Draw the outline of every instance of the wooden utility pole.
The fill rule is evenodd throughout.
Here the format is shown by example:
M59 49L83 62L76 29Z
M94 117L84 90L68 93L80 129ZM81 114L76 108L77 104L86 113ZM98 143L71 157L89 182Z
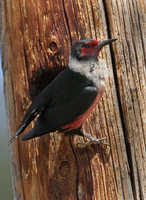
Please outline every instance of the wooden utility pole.
M146 46L145 42L146 34L146 23L145 19L146 5L144 0L121 0L117 1L113 0L42 0L2 0L3 12L2 11L3 22L2 45L3 68L5 87L5 99L6 103L9 132L10 139L18 127L28 107L32 101L47 84L51 82L56 75L67 66L70 49L72 44L81 39L88 38L103 40L110 38L117 38L118 40L110 47L105 47L100 55L107 63L110 75L107 82L107 87L102 99L84 126L84 131L98 138L107 137L111 147L101 147L97 145L92 145L87 147L77 146L76 144L84 139L76 135L74 138L64 138L63 134L51 133L36 139L24 142L21 141L21 136L10 145L12 177L13 183L14 199L31 200L92 200L142 200L146 199L145 182L146 171L145 152L146 112L146 73L145 66ZM26 131L33 127L33 122Z

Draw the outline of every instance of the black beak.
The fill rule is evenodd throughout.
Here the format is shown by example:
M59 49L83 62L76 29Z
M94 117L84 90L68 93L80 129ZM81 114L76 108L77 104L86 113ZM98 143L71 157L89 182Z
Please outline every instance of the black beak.
M110 39L103 41L99 42L96 48L97 48L97 50L103 49L102 48L106 45L108 45L117 40L118 39Z

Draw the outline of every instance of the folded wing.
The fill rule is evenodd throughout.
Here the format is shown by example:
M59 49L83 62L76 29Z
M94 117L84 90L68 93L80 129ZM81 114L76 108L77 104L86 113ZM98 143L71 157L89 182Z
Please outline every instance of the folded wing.
M64 126L70 123L80 116L84 114L90 107L93 103L96 98L97 94L97 90L96 88L92 86L87 86L89 87L84 88L81 93L76 96L71 100L66 102L65 101L63 105L45 108L42 112L35 125L34 129L27 133L22 137L22 140L27 140L36 137L38 137L47 133L59 130Z

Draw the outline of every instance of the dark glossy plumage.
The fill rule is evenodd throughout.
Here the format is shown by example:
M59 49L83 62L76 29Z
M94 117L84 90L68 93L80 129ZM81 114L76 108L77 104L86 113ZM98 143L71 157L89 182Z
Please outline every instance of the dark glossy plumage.
M87 111L94 101L97 95L97 89L93 86L92 82L84 76L78 73L74 72L68 68L67 68L55 78L37 97L30 106L23 118L22 122L11 141L17 136L21 134L29 124L36 116L37 114L41 114L35 124L35 128L22 137L22 140L24 140L40 136L50 132L58 130L61 127L73 121L73 120ZM71 131L65 134L81 134L79 130L75 131Z
M57 130L64 132L65 136L74 134L83 135L80 130L82 126L93 109L99 101L105 89L105 81L107 73L107 68L101 59L98 59L98 55L102 48L106 45L110 44L117 39L111 39L100 42L96 40L87 39L79 41L73 45L71 50L71 54L69 58L69 67L64 70L42 91L32 103L28 109L18 129L15 134L10 141L10 143L15 140L16 137L21 134L36 116L39 115L37 120L33 129L32 129L22 137L22 140L26 140L40 136L50 132L53 132ZM102 139L93 139L93 137L88 135L84 135L86 137L92 141L87 144L96 143L103 143L99 140L104 140ZM109 145L105 143L104 144Z

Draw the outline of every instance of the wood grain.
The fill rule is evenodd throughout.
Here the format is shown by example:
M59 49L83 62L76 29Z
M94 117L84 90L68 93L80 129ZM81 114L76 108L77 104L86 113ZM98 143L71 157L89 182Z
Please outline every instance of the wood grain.
M5 86L5 97L9 130L9 137L11 138L19 125L25 112L32 101L46 85L52 81L56 75L62 71L68 65L68 57L70 50L72 44L81 39L88 38L92 38L102 40L109 38L117 38L118 40L110 47L105 47L100 55L108 65L109 73L106 90L102 99L84 125L83 130L88 133L97 138L107 137L111 147L101 147L97 145L92 145L88 147L84 147L76 145L85 139L78 136L68 138L64 138L63 134L57 133L51 133L36 139L24 142L21 141L21 136L10 145L14 199L38 200L42 199L47 200L65 199L96 200L124 200L131 199L142 200L146 199L145 182L146 169L145 162L146 100L146 90L145 83L146 77L145 67L146 47L145 43L146 31L146 24L145 19L146 5L144 0L126 0L122 1L112 0L67 0L61 1L45 0L19 0L7 1L3 0L3 43L2 47L3 51L3 67ZM33 122L26 131L32 128L35 122Z

